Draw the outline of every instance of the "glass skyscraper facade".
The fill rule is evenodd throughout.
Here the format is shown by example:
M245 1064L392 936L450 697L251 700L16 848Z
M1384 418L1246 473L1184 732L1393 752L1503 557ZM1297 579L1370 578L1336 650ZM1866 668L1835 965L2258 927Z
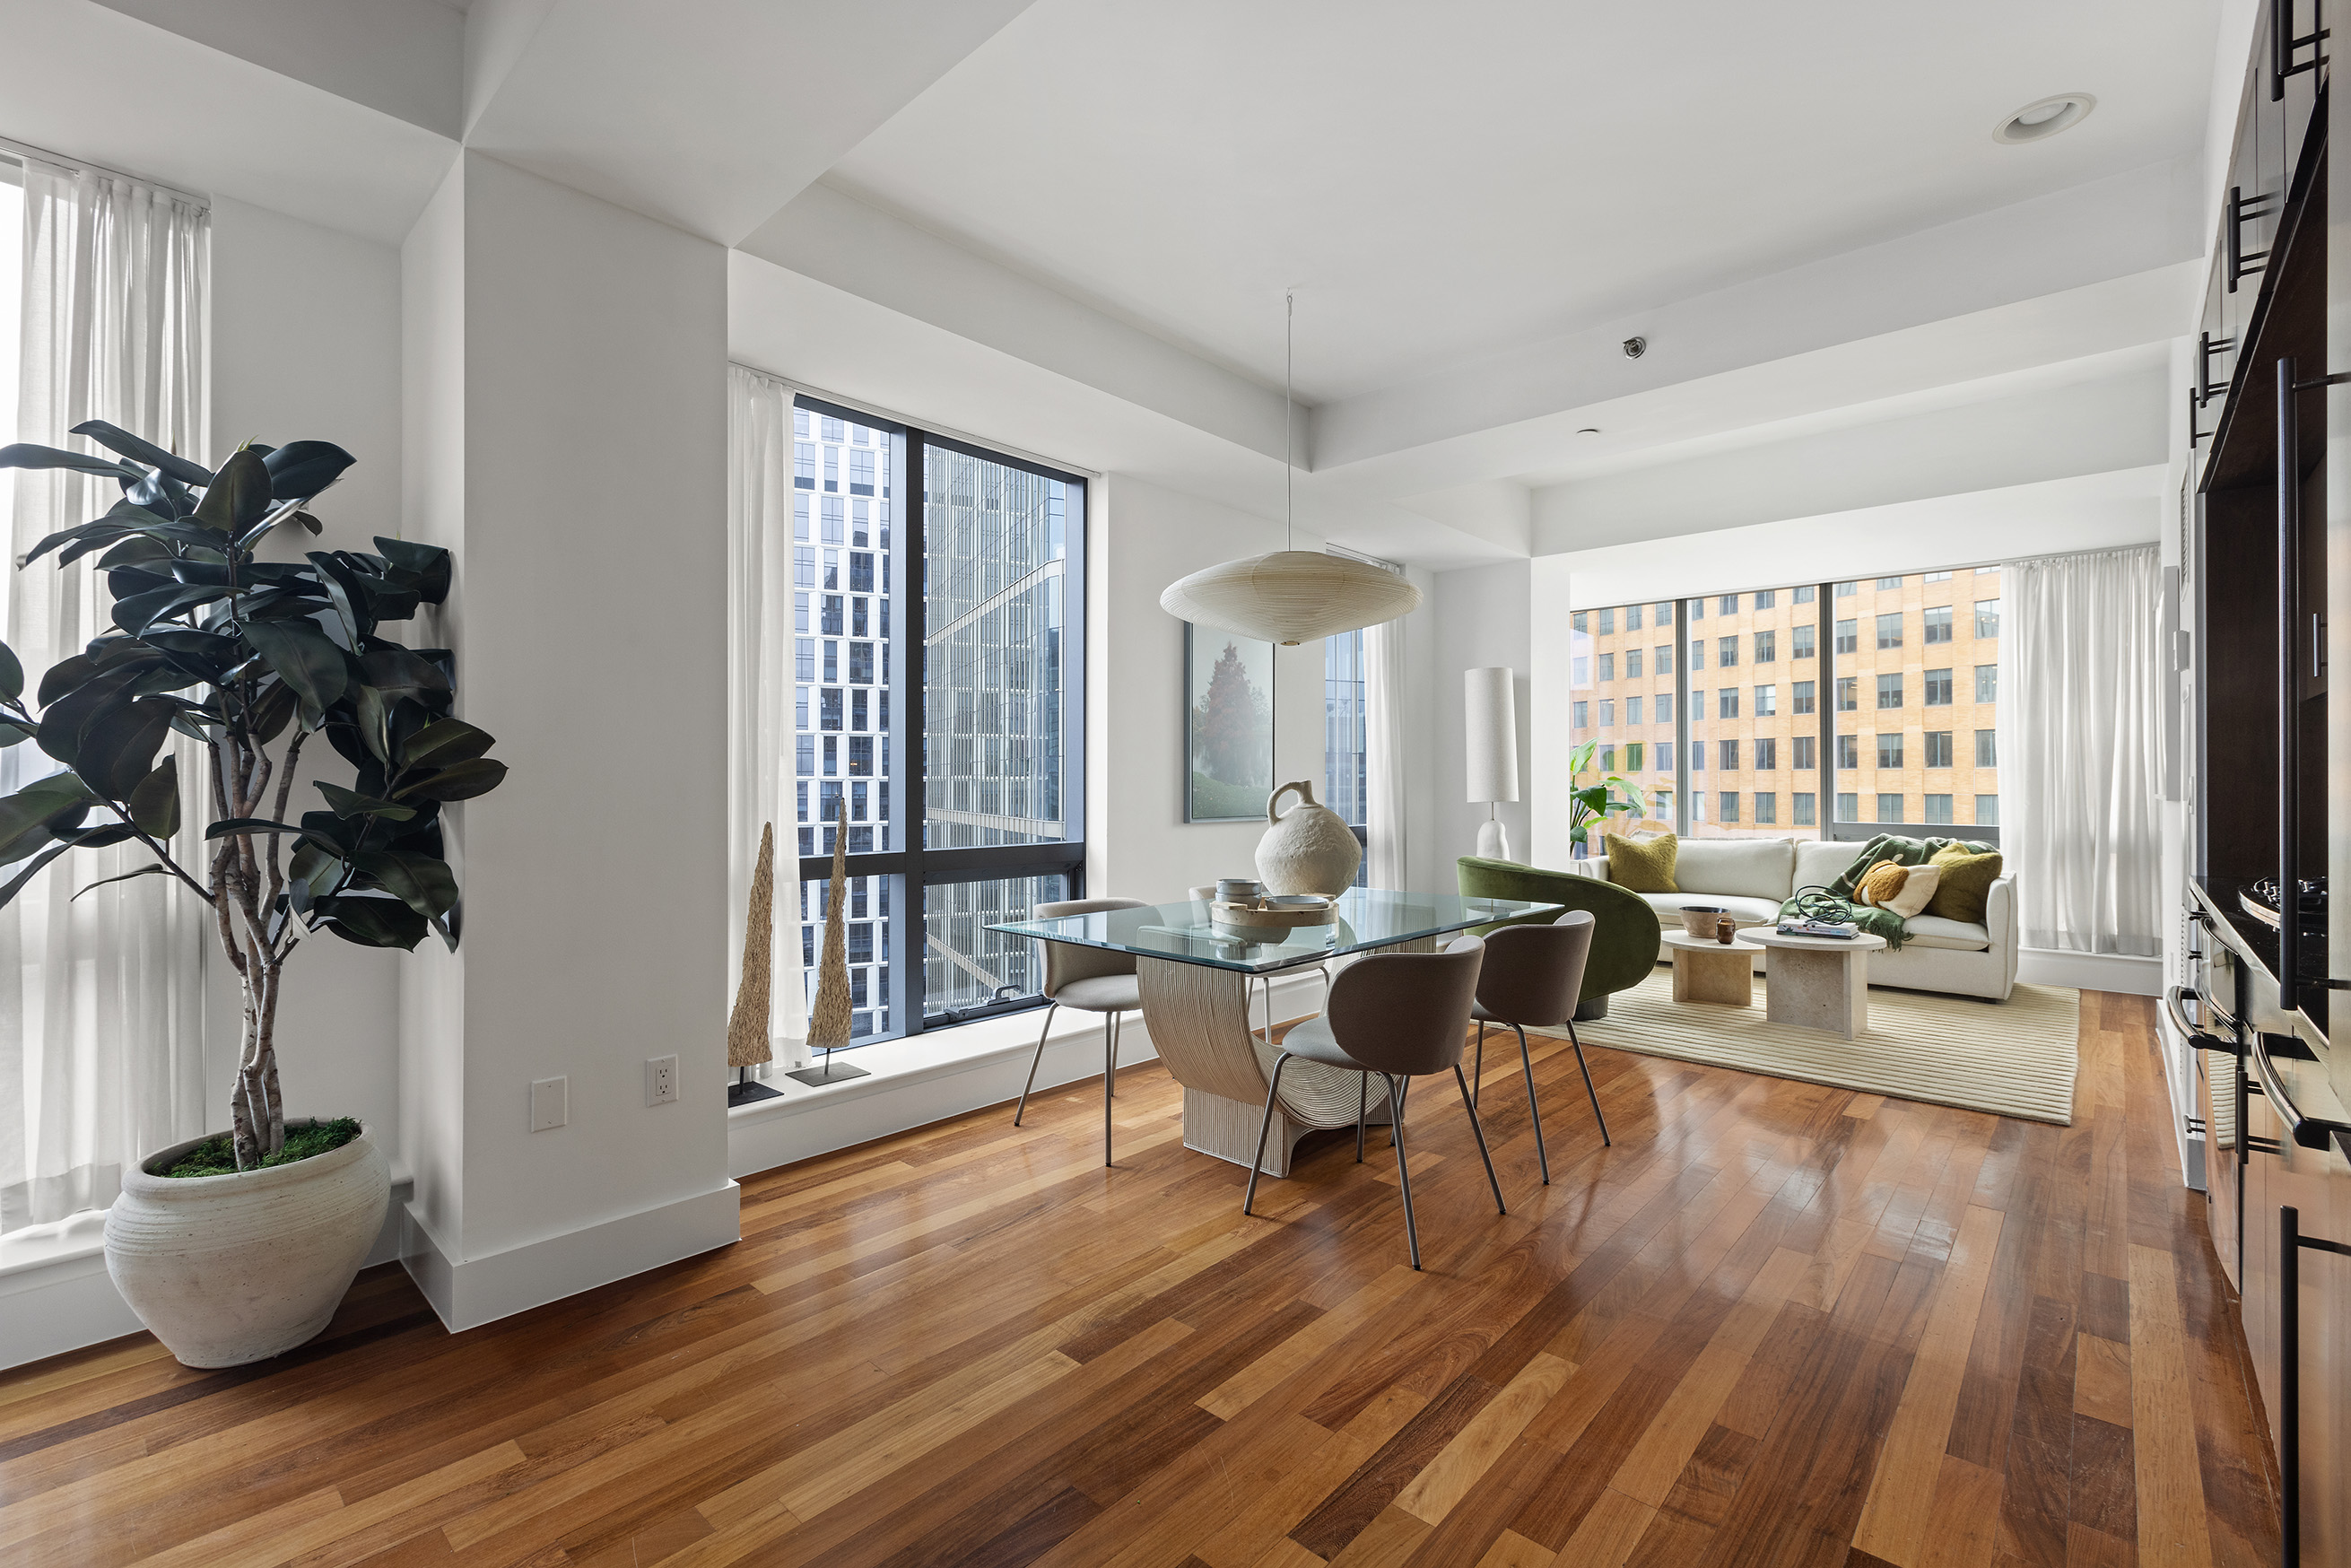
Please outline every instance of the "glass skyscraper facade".
M811 1003L825 925L826 867L845 808L848 862L844 915L855 1039L893 1036L1034 998L1043 978L1035 944L987 932L987 924L1027 915L1035 904L1069 896L1083 851L1076 806L1075 684L1063 658L1081 584L1075 568L1084 517L1083 482L820 405L795 409L793 775L801 874L799 941ZM904 509L909 466L920 469L919 506ZM1034 847L1007 862L1004 849Z

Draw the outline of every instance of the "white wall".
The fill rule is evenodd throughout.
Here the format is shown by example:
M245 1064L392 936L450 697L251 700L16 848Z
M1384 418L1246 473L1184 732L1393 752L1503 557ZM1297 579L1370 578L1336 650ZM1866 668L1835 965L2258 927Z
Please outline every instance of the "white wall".
M317 541L297 528L264 553L287 559L306 548L371 549L374 536L396 534L401 522L400 266L396 249L222 197L212 209L211 462L247 440L330 439L360 460L313 508L327 528ZM323 936L302 944L290 962L277 1023L281 1079L293 1114L359 1115L396 1159L401 1146L397 1030L399 955ZM215 946L206 944L208 1103L222 1126L240 1039L236 979ZM309 760L331 781L349 775L340 760L319 747ZM289 811L320 806L305 778L298 791L308 800Z
M450 624L465 716L493 733L513 773L501 789L455 812L465 915L462 957L427 956L403 1028L410 1103L449 1115L454 1067L460 1131L419 1129L416 1210L432 1232L410 1263L444 1318L462 1327L733 1238L723 1100L726 964L725 256L719 246L470 152L406 246L409 371L418 420L410 500L416 534L461 549ZM569 1125L529 1132L529 1084L558 1075L569 1079ZM645 1059L679 1056L679 1103L645 1104Z
M1089 883L1093 894L1165 901L1221 875L1251 875L1263 822L1188 824L1184 821L1184 625L1159 607L1158 595L1169 582L1219 561L1280 547L1280 524L1123 475L1106 476L1102 544L1089 621L1100 652L1089 716L1103 745L1092 754L1093 817L1089 828ZM1311 779L1323 796L1323 648L1320 643L1277 651L1276 780ZM1296 548L1317 549L1322 541L1301 536Z
M1415 748L1426 756L1429 777L1411 849L1412 883L1416 891L1452 891L1458 884L1455 862L1475 852L1478 828L1487 816L1486 807L1468 803L1463 672L1500 665L1515 671L1514 687L1520 751L1520 801L1499 807L1514 859L1534 862L1530 741L1533 732L1531 624L1531 562L1522 560L1435 574L1432 591L1417 619L1425 621L1428 657L1423 660L1433 700L1418 716Z

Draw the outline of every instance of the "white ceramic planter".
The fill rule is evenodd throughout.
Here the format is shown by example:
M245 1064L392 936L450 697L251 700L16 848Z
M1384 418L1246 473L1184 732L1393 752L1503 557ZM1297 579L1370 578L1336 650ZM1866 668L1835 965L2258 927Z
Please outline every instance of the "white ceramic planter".
M124 1177L121 1192L106 1216L105 1251L110 1276L145 1325L183 1364L198 1368L237 1365L281 1354L315 1337L329 1322L381 1230L391 1196L387 1159L363 1130L360 1137L327 1154L282 1166L208 1177L173 1178L157 1176L203 1140L191 1140L152 1155Z

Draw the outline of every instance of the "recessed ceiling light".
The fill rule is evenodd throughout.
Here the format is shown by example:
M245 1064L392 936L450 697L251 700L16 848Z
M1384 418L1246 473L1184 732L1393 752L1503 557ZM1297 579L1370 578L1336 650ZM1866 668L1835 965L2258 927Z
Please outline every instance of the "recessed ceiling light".
M2022 143L2045 139L2081 122L2095 106L2095 97L2086 93L2061 94L2032 103L2000 121L1993 133L1996 141L2006 143Z
M1575 432L1579 435L1596 435L1602 433L1597 427L1584 427Z

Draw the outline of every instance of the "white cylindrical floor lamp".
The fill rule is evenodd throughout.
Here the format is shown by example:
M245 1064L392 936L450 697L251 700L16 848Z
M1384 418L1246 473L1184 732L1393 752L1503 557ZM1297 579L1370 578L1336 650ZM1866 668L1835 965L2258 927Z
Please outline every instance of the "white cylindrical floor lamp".
M1482 858L1512 859L1506 829L1493 810L1497 803L1519 801L1519 758L1515 719L1514 673L1510 667L1488 667L1465 672L1467 801L1489 805L1489 818L1479 824L1476 853Z

